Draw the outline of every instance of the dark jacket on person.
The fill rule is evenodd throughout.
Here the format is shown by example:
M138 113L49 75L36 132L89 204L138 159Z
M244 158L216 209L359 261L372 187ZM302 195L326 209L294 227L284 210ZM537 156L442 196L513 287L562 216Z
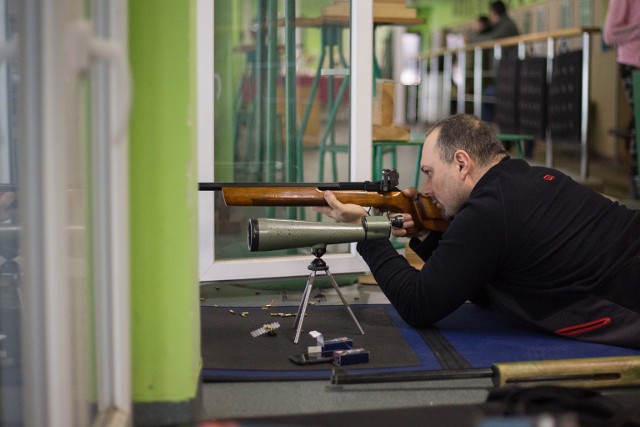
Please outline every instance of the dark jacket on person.
M504 14L500 19L492 28L491 30L485 33L479 34L470 39L470 43L476 43L520 35L517 27L513 20L508 16ZM517 58L517 46L510 46L502 49L502 58ZM492 55L487 62L487 68L496 68L498 64L492 64Z
M473 42L479 42L489 40L493 40L502 38L516 36L520 34L517 27L513 20L508 16L504 14L496 24L494 24L490 31L480 34L473 37Z
M513 319L549 332L582 340L640 349L640 212L631 210L583 186L557 170L530 166L525 161L506 157L481 178L444 233L431 232L425 240L411 239L410 246L426 263L419 272L386 241L360 242L357 247L384 293L406 322L416 327L427 327L446 316L468 300L485 294L491 303Z

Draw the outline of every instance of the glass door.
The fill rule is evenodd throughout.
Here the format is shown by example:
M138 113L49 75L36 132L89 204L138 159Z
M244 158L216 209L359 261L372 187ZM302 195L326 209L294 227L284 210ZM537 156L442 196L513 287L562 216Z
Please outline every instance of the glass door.
M198 1L198 98L199 182L268 183L330 182L371 180L371 127L372 59L372 1L361 2L302 0L269 1L248 0L230 3L221 1L210 2ZM247 245L248 218L274 218L291 220L324 221L309 208L273 207L227 207L219 192L201 192L199 197L200 245L200 281L209 281L306 275L311 248L282 250L270 252L249 252ZM366 267L357 255L353 244L329 245L325 257L334 273L366 271Z

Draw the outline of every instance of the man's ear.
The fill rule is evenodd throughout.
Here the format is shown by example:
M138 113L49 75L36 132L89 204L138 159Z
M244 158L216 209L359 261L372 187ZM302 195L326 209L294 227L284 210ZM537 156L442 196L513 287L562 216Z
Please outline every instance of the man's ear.
M472 161L469 155L465 150L459 150L454 153L454 161L462 178L466 178L466 176L470 173Z

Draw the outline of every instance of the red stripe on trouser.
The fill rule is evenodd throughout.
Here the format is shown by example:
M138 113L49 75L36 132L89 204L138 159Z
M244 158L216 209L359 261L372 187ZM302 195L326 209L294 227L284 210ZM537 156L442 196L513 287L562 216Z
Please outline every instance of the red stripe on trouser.
M604 317L590 322L574 325L555 330L556 334L564 336L571 336L595 330L603 327L613 322L610 317Z

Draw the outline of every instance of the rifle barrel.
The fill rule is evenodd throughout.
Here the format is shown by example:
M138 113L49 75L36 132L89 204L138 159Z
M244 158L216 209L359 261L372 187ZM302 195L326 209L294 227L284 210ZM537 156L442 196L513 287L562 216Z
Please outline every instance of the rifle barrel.
M219 191L226 187L315 187L321 191L328 190L358 190L374 192L381 192L398 191L399 174L393 169L384 169L382 172L382 179L378 181L348 182L326 183L302 183L298 182L280 183L220 183L199 183L199 191Z
M318 188L322 186L333 190L340 189L341 185L348 184L350 183L289 183L291 182L283 183L244 183L226 182L212 182L208 183L199 183L199 191L221 191L225 188L258 188L289 187L314 187Z
M392 373L350 374L344 370L334 369L331 378L331 383L335 385L348 384L380 383L410 381L420 381L481 378L492 378L494 386L503 386L509 384L528 386L546 384L574 387L590 387L597 388L626 387L640 384L640 356L620 356L613 357L517 362L496 363L490 368L476 368L456 370L434 370Z
M324 183L313 182L297 183L293 182L279 183L241 183L229 182L225 183L207 182L203 182L199 183L199 191L221 191L225 188L259 188L264 187L268 188L277 187L289 187L293 188L302 187L314 187L322 191L327 190L351 190L374 191L380 191L380 184L376 182L364 181L366 182L346 182ZM387 191L401 191L396 188L392 188Z

